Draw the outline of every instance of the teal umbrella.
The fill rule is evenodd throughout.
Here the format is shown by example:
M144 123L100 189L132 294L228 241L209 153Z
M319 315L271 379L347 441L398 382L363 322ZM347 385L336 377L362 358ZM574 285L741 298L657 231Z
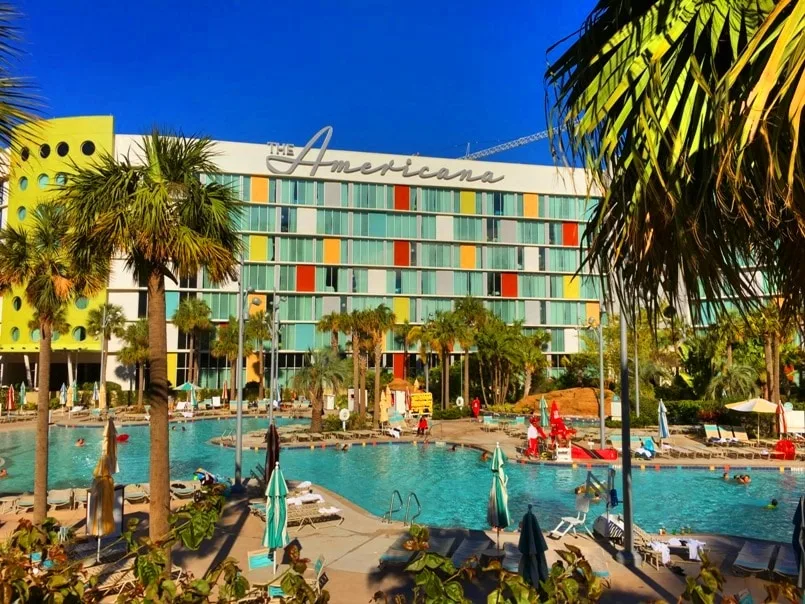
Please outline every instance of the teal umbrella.
M66 406L67 402L67 388L65 383L63 383L60 390L60 403L62 406Z
M266 531L264 536L263 545L273 551L279 548L283 548L290 543L287 527L287 499L288 490L284 477L277 462L274 471L271 475L266 491L267 500L266 509ZM276 569L276 552L274 558L274 566Z
M78 390L78 386L76 381L74 381L72 387L72 401L74 405L78 403L79 401Z
M547 402L543 396L540 400L540 426L544 429L550 428L550 420L548 412Z
M180 386L176 388L176 390L181 391L192 391L196 389L195 385L189 382L185 382Z
M497 530L498 538L498 549L499 547L499 538L500 530L504 529L509 526L511 522L508 508L507 479L503 467L506 461L505 456L497 443L496 448L491 461L491 468L493 476L492 485L489 496L487 512L487 520L489 525Z
M190 390L190 400L191 408L193 409L197 409L198 405L196 394L196 390L195 388Z

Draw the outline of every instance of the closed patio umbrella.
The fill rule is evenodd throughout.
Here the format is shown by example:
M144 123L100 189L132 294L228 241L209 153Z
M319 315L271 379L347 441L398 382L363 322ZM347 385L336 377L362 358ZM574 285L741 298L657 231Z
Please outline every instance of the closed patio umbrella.
M547 580L549 572L545 553L548 547L535 515L532 511L532 505L529 503L527 512L523 518L518 548L522 555L518 571L527 583L535 587L539 588L541 581Z
M509 526L511 522L508 508L507 479L503 468L506 458L497 442L496 448L491 461L491 468L493 476L491 488L488 501L487 514L487 521L490 526L497 530L498 542L497 544L499 549L499 539L500 531Z
M196 389L194 388L190 390L190 404L192 409L197 409L198 405L198 403L196 393Z
M758 419L757 438L759 441L760 435L760 413L771 414L776 413L778 407L773 403L761 398L754 398L746 401L728 404L727 403L726 408L741 412L750 413L758 413Z
M78 386L78 385L76 381L74 381L72 385L72 401L75 406L79 401Z
M380 425L388 423L389 420L388 415L388 406L389 402L387 396L386 391L382 391L380 399L380 414L379 421Z
M60 400L60 404L63 406L67 406L67 388L65 383L63 383L60 389L60 393L59 396Z
M109 418L104 429L102 444L102 454L108 457L113 473L119 472L119 468L117 456L117 431L113 419Z
M660 400L658 409L659 427L659 437L661 444L663 439L668 439L670 436L668 425L667 414L667 410L661 398Z
M65 395L67 400L66 405L68 409L72 409L73 405L73 389L72 385L67 387Z
M266 450L265 471L265 483L268 485L272 476L275 466L279 463L280 449L280 440L278 432L274 423L272 422L269 427L266 436L266 440L267 446Z
M287 546L290 542L287 527L287 486L283 475L278 463L276 463L266 490L267 501L266 508L266 530L263 542L263 546L274 552L273 561L275 570L277 565L277 556L275 550Z
M24 405L26 401L26 389L25 382L22 382L20 386L20 393L19 397L20 401L20 404Z
M787 424L785 414L785 410L781 402L778 401L777 405L776 414L778 434L781 437L787 433Z
M229 400L229 390L227 382L224 382L222 389L221 398L223 402L228 402Z
M540 400L540 426L544 429L550 428L550 418L548 412L547 402L543 396Z
M8 387L7 402L6 407L9 414L16 409L16 394L13 385Z
M113 533L115 528L114 517L114 482L112 475L114 468L108 456L102 453L93 473L93 480L90 490L87 530L87 534L97 536L97 561L100 561L100 546L102 537Z
M98 384L97 382L94 382L93 387L92 400L97 404L99 404L100 398Z

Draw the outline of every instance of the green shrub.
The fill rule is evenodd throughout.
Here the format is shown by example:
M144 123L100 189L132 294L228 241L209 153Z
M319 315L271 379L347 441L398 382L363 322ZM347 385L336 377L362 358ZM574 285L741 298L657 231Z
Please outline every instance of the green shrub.
M444 411L438 408L433 409L433 420L453 420L471 416L471 412L468 406L461 408L453 406L445 410Z
M49 402L49 409L57 409L61 407L61 403L59 397L54 397L56 398L51 398Z
M371 428L371 420L368 416L362 417L356 413L351 413L346 425L348 430L363 430ZM333 414L324 415L322 422L322 430L325 432L336 432L342 430L342 423L337 413Z

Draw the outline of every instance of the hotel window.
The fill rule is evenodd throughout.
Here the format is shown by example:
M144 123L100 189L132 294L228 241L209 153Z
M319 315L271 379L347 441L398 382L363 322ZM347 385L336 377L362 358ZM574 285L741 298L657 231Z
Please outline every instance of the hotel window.
M374 309L383 304L390 307L389 299L382 297L356 297L352 299L352 309L357 310Z
M551 339L551 352L563 352L565 349L564 329L550 329Z
M316 181L316 195L317 205L322 206L324 205L325 198L324 193L324 183L320 181Z
M465 241L481 241L482 237L483 219L458 216L453 218L454 230L454 239Z
M421 216L422 226L422 230L421 239L436 239L436 216Z
M353 236L369 236L369 214L365 212L352 212L353 226Z
M542 298L546 297L546 277L538 275L519 275L519 290L522 297L529 298Z
M414 294L418 293L418 283L417 272L413 270L398 269L387 271L387 292L390 294Z
M246 289L253 288L259 291L265 291L273 289L273 266L261 264L246 264L244 267L244 285Z
M279 184L280 188L280 201L283 203L288 203L300 205L315 205L315 182L311 181L292 179L281 179Z
M421 271L421 290L422 294L428 295L432 295L436 293L436 275L435 271Z
M297 210L294 208L282 207L280 211L281 215L280 232L287 233L294 233L297 229Z
M369 213L369 236L381 238L386 237L386 215L382 213Z
M348 220L349 216L347 212L336 210L321 209L317 211L317 232L321 234L334 235L348 235Z
M295 291L296 287L296 266L290 266L284 265L279 267L280 272L279 287L281 291Z
M501 296L501 273L487 273L487 296Z
M247 220L246 229L250 231L265 232L270 232L274 231L275 208L263 206L249 206L242 216Z
M456 271L454 274L454 293L458 296L484 296L483 283L483 273L479 272L463 271Z
M545 222L527 221L518 221L517 227L518 231L518 242L529 244L545 244Z
M579 250L575 249L563 249L553 248L550 255L549 270L559 272L567 272L571 273L577 271L580 261Z
M352 270L352 278L351 289L352 293L366 293L368 290L368 269L363 269L357 268Z
M421 244L422 252L421 265L431 267L453 267L452 256L453 245L448 244L426 243Z
M459 196L457 191L441 189L422 188L420 191L422 201L420 210L429 212L450 213L456 212L456 206L459 202Z
M489 246L486 248L487 258L487 268L503 270L514 270L516 267L516 248L507 246Z
M352 260L354 264L380 265L391 264L393 260L392 242L379 240L354 240L353 245Z
M430 298L420 300L422 312L419 320L423 322L434 318L437 312L447 312L452 310L453 304L452 299Z
M280 307L280 320L285 321L308 321L313 319L313 296L296 296L290 295L287 299Z
M511 300L496 300L492 301L486 301L485 304L492 314L496 316L506 323L509 324L524 318L524 303Z
M496 216L502 216L504 212L503 211L503 194L500 192L496 192L492 194L493 198L493 209L492 213Z
M548 226L549 237L548 242L551 245L562 245L563 239L563 225L560 223L550 223Z
M283 238L280 242L280 256L283 262L315 262L317 254L317 243L315 239L303 238Z
M323 292L347 292L347 269L343 267L316 267L316 291Z
M486 218L486 240L489 242L499 242L500 223L500 219Z
M519 271L524 269L524 247L516 247L516 267Z
M546 248L539 248L539 271L546 271L547 259L547 252Z
M396 213L394 214L386 214L387 226L387 236L391 238L400 239L413 239L417 238L417 216L410 214L404 214Z
M581 288L581 297L587 299L599 299L599 277L595 276L587 276L582 279Z
M349 183L341 183L341 207L349 207L350 203L349 194Z
M564 296L564 281L563 276L550 276L550 297L553 298L562 299Z
M553 301L550 305L550 324L561 325L577 326L584 320L585 310L584 303L580 304L575 302L559 302Z
M232 193L237 199L247 201L249 200L250 181L250 177L241 177L240 175L226 174L207 174L202 182L209 183L214 182L230 189Z
M393 187L389 187L385 185L353 183L353 205L357 208L373 208L378 209L393 208Z
M222 321L227 321L232 317L236 316L237 312L237 294L223 293L203 293L202 298L211 309L211 316L213 320Z

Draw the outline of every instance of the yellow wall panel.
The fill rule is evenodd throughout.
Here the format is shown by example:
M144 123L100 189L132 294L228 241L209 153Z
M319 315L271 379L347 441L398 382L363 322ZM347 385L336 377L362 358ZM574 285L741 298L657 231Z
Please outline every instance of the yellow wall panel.
M600 318L600 304L595 302L587 302L586 305L586 319L588 320L592 319L597 323Z
M525 193L523 197L524 204L523 209L523 217L531 217L535 218L538 217L538 195L534 193Z
M256 261L267 261L267 249L268 241L267 236L261 235L251 235L249 238L249 260Z
M340 255L341 247L341 243L339 239L331 238L325 238L323 248L323 259L324 263L333 264L339 264L341 261Z
M476 268L476 247L472 245L460 245L460 268Z
M460 212L463 214L475 214L476 198L475 193L471 191L460 191Z
M396 323L402 323L410 320L410 299L403 297L395 297L393 303L393 311L396 317Z
M167 353L167 379L175 386L177 385L176 378L177 378L178 360L177 353Z
M251 202L258 202L266 203L268 200L268 178L257 176L251 176Z
M580 298L580 279L576 278L572 276L563 276L564 299L576 299Z
M259 354L256 352L246 357L246 382L259 382L260 377L259 374Z

